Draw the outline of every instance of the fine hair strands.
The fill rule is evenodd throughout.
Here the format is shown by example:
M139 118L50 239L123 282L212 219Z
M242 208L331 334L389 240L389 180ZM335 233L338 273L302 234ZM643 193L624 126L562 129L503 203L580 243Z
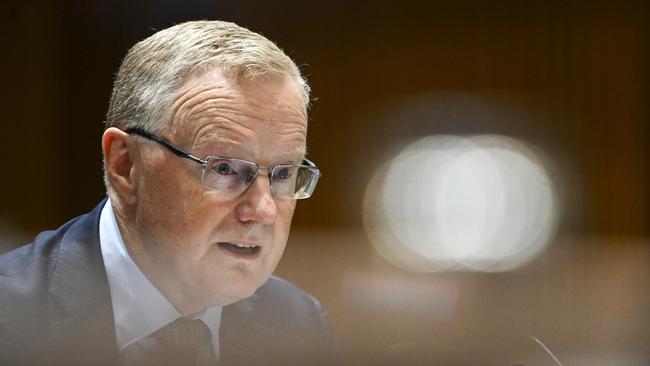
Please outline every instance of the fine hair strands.
M205 20L185 22L160 31L134 45L127 53L116 75L105 121L105 128L116 127L121 129L138 128L158 134L166 128L171 116L170 107L177 89L190 74L205 72L213 68L220 68L236 78L252 81L261 78L293 78L301 90L306 109L309 105L310 88L296 64L274 43L263 36L230 22ZM109 195L111 189L104 166L104 180Z

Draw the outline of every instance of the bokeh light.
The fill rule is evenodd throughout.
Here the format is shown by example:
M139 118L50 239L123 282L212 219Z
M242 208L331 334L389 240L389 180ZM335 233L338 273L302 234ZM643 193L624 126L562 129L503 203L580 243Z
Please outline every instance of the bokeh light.
M516 268L532 259L546 246L556 229L558 216L558 204L555 191L546 169L547 164L533 148L513 138L495 135L484 135L468 137L438 135L423 138L411 144L376 172L369 183L364 197L363 214L366 233L379 253L393 264L409 270L422 271L461 270L504 271Z

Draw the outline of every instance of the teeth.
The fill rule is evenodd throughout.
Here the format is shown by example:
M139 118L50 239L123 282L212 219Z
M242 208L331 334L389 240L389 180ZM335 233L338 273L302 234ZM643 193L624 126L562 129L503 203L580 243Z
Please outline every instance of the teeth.
M256 247L256 245L248 244L246 244L232 243L236 246L242 248L252 248Z

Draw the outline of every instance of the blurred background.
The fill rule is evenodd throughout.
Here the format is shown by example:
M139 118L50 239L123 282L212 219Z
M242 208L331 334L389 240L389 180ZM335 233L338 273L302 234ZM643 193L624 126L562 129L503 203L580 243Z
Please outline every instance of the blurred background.
M114 74L130 46L158 30L192 18L230 20L275 40L300 66L310 81L314 99L310 113L309 156L324 171L314 198L299 202L289 245L277 272L316 296L327 308L350 365L557 365L615 365L650 365L650 271L649 190L650 4L643 1L452 1L356 2L119 0L115 1L81 0L24 2L11 0L2 6L3 126L0 136L0 240L2 252L28 242L40 231L54 228L95 206L103 198L100 141Z

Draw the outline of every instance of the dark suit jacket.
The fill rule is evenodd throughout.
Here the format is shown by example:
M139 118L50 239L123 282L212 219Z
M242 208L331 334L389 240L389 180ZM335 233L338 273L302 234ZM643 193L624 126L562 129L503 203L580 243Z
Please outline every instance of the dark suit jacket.
M56 230L40 233L32 243L0 257L0 365L20 364L25 365L115 365L117 352L113 314L107 278L99 243L99 218L105 200L91 212L71 220ZM223 308L220 335L221 360L227 365L268 365L329 364L336 361L336 343L332 335L326 315L318 301L284 280L272 276L252 297Z

